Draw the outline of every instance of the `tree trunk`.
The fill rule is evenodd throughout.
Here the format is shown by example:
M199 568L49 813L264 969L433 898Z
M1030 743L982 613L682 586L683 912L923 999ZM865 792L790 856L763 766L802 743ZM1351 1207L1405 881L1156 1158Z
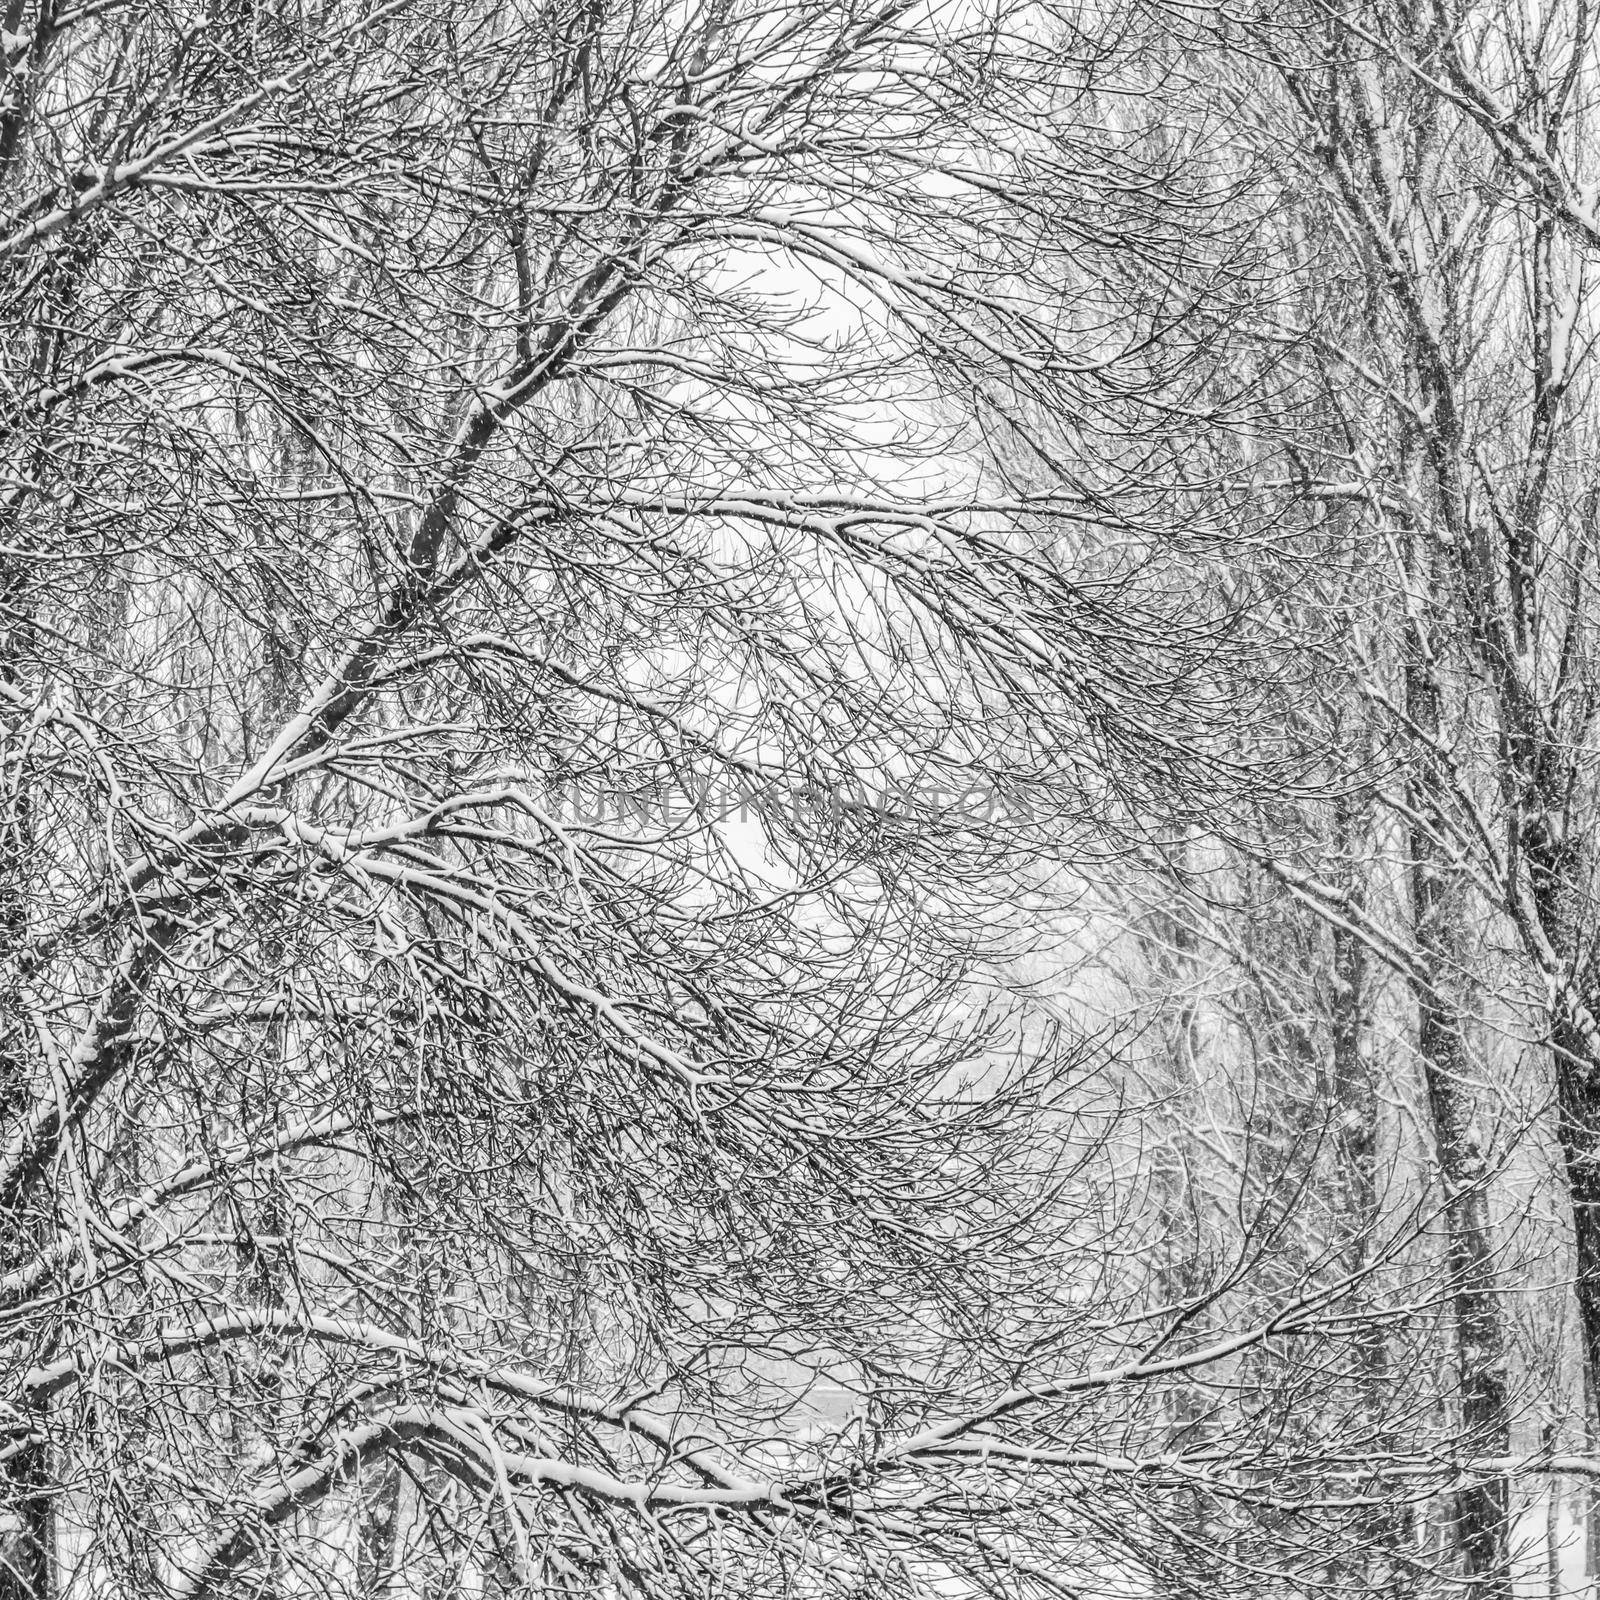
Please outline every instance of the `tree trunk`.
M27 933L27 877L33 830L33 810L25 783L13 773L18 790L9 807L11 827L0 830L0 1131L8 1131L27 1113L32 1089L25 1003L18 978L18 966ZM53 1591L54 1521L49 1446L42 1438L24 1446L8 1459L0 1483L0 1507L8 1526L0 1541L0 1600L48 1600ZM44 1241L47 1219L20 1209L0 1218L0 1271L16 1265ZM10 565L0 576L0 603L10 615L26 614L22 580ZM11 629L0 640L0 678L9 686L16 682L17 639ZM42 1435L46 1422L43 1405L25 1418L31 1430Z
M1360 935L1346 924L1331 926L1333 984L1329 1012L1331 1026L1332 1108L1337 1119L1335 1148L1341 1208L1349 1234L1344 1270L1360 1274L1370 1263L1373 1230L1379 1225L1382 1202L1378 1184L1378 1097L1374 1071L1366 1040L1369 1001L1367 949ZM1409 1593L1413 1582L1407 1557L1415 1535L1414 1508L1405 1503L1374 1509L1367 1522L1358 1584L1399 1598ZM1394 1376L1386 1329L1374 1319L1357 1334L1357 1356L1371 1429L1387 1451L1400 1446L1384 1416ZM1342 794L1335 806L1335 843L1343 859L1342 884L1351 906L1364 914L1366 900L1357 856L1368 842L1371 819L1366 809Z
M1442 823L1442 796L1432 766L1425 762L1411 786L1411 814L1424 820L1409 829L1410 887L1419 972L1412 984L1418 1010L1418 1045L1444 1195L1463 1449L1470 1456L1504 1457L1510 1450L1506 1341L1495 1293L1494 1250L1486 1184L1488 1160L1474 1126L1460 978L1465 958L1461 893L1428 818ZM1453 1529L1464 1573L1478 1594L1509 1600L1511 1589L1508 1543L1509 1485L1503 1476L1471 1481L1455 1493ZM1442 721L1439 689L1426 668L1421 630L1412 628L1406 676L1407 710L1417 727L1432 740Z

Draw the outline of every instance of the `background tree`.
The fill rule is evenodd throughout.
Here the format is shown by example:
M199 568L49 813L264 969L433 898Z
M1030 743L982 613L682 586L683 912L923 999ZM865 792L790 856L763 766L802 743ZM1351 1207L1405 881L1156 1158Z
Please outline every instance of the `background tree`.
M1510 1593L1521 1537L1515 1476L1488 1465L1579 1446L1588 1430L1570 1352L1534 1350L1518 1328L1565 1324L1563 1297L1538 1287L1543 1271L1576 1284L1573 1322L1586 1323L1590 1092L1588 803L1592 762L1588 563L1592 333L1586 273L1595 235L1585 195L1594 23L1586 7L1310 6L1264 14L1169 12L1173 41L1144 49L1151 108L1117 109L1122 127L1147 117L1205 170L1232 228L1202 230L1190 258L1201 268L1224 235L1255 265L1184 317L1191 337L1210 339L1204 379L1173 397L1156 448L1138 459L1049 415L993 407L990 445L1004 481L1037 491L1081 481L1083 458L1121 460L1227 555L1221 584L1242 629L1219 677L1245 668L1262 689L1217 759L1284 757L1300 783L1237 808L1209 806L1176 844L1149 812L1122 823L1149 840L1154 879L1134 887L1113 871L1108 915L1168 952L1133 987L1142 1004L1173 984L1171 922L1209 951L1170 1001L1169 1040L1215 1009L1209 1047L1225 1092L1260 1096L1228 1120L1266 1180L1299 1107L1342 1155L1337 1180L1325 1153L1305 1169L1352 1201L1345 1224L1364 1213L1361 1176L1386 1130L1339 1128L1358 1080L1426 1134L1390 1149L1415 1170L1387 1193L1435 1196L1450 1310L1426 1345L1440 1372L1425 1472L1447 1491L1417 1526L1449 1531L1461 1577L1485 1592ZM1572 1233L1533 1225L1548 1203L1547 1135L1567 1175L1557 1192ZM1159 1206L1182 1217L1216 1179L1203 1161ZM1205 607L1210 572L1195 541L1180 579ZM1368 1353L1387 1366L1374 1306ZM1402 1471L1391 1441L1368 1458ZM1315 1235L1314 1206L1292 1224Z
M1318 563L1329 581L1295 583L1285 603L1249 608L1263 645L1313 661L1321 682L1299 704L1270 707L1248 735L1330 754L1325 807L1267 807L1233 839L1345 945L1313 960L1313 970L1346 970L1354 947L1407 983L1415 1009L1409 1026L1425 1099L1391 1079L1385 1092L1426 1115L1451 1267L1456 1448L1495 1460L1557 1438L1537 1431L1536 1383L1576 1443L1572 1364L1514 1348L1518 1303L1555 1317L1519 1251L1542 1248L1576 1287L1577 1325L1587 1322L1587 1062L1588 792L1592 757L1587 568L1591 338L1581 173L1593 72L1593 20L1584 7L1551 7L1534 18L1504 7L1312 6L1257 20L1212 13L1169 89L1168 104L1231 126L1258 182L1273 292L1232 324L1236 361L1255 360L1274 382L1242 393L1270 401L1222 444L1236 475L1219 474L1209 496L1279 530L1290 561ZM1458 1479L1450 1513L1464 1577L1490 1592L1510 1593L1516 1548L1514 1485L1480 1469ZM1520 1173L1543 1164L1524 1134L1530 1122L1555 1135L1575 1256L1558 1233L1531 1244ZM1231 896L1238 923L1223 943L1247 951L1264 918L1259 896ZM1341 791L1373 814L1356 838L1339 818ZM1558 1107L1549 1125L1536 1117L1547 1095Z

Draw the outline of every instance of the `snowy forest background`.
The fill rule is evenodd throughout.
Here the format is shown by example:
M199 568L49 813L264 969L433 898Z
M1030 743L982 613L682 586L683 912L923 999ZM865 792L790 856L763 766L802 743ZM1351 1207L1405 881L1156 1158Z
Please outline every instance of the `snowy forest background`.
M1600 1579L1600 396L1600 17L1587 0L874 0L3 0L0 55L0 1600L176 1597L1045 1597L1578 1596Z

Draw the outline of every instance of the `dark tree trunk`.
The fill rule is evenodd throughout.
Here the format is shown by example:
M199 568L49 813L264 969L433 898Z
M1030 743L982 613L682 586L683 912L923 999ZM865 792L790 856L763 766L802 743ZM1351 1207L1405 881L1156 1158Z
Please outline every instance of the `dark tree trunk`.
M1496 1292L1494 1252L1487 1189L1487 1157L1474 1125L1468 1045L1463 1022L1464 908L1461 891L1429 821L1443 823L1443 803L1436 775L1425 766L1412 785L1412 814L1424 820L1409 830L1410 881L1418 974L1412 984L1418 1010L1418 1045L1444 1195L1463 1449L1470 1456L1504 1457L1510 1450L1506 1341ZM1509 1485L1504 1477L1473 1478L1455 1493L1453 1524L1463 1572L1477 1595L1510 1600ZM1423 665L1422 641L1414 636L1406 684L1408 712L1423 734L1435 739L1442 722L1439 689Z

